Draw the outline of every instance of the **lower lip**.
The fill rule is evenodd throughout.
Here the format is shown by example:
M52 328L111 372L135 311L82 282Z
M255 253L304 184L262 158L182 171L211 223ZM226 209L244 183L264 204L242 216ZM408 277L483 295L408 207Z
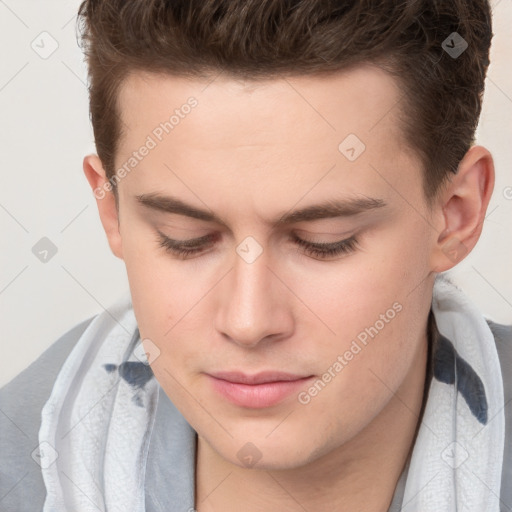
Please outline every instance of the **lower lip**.
M235 383L209 376L215 390L236 405L253 409L270 407L279 403L291 394L296 393L313 377L308 377L292 381L278 381L252 385L246 384Z

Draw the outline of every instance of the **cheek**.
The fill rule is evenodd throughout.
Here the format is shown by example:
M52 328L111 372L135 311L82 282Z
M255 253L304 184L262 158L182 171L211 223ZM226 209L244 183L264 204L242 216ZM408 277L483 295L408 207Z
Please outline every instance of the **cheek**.
M138 231L133 227L123 241L124 260L127 272L134 312L142 339L148 338L159 348L160 356L152 365L159 381L168 381L170 372L177 377L196 367L199 347L208 334L204 329L212 323L208 319L208 302L205 298L206 291L213 287L218 278L218 273L208 266L196 266L192 263L173 260L163 248L158 247L158 241L146 229ZM169 385L174 385L170 380Z
M358 251L336 262L329 263L307 262L300 267L284 266L280 269L285 281L293 284L294 291L318 316L307 315L327 335L327 327L338 336L349 339L376 322L382 314L391 309L390 314L394 313L392 306L398 302L404 310L409 310L413 314L424 310L428 297L419 293L428 271L428 234L423 223L415 221L407 225L397 226L385 234L381 233L366 237Z
M430 302L428 273L428 233L421 224L398 229L386 237L380 236L373 241L368 241L364 252L356 254L334 266L316 266L314 272L303 271L300 279L295 279L295 291L318 316L307 315L303 321L308 333L315 337L315 347L309 347L323 363L322 371L328 371L338 360L338 355L343 357L343 370L330 369L338 376L333 381L332 392L344 397L356 410L365 408L365 398L381 393L379 400L384 400L389 388L396 389L404 377L415 355L425 327L423 323ZM357 389L349 391L353 383L357 383Z
M163 339L164 335L179 319L181 309L179 305L183 300L183 295L187 293L188 288L186 276L179 272L179 267L169 264L169 258L163 249L159 248L156 236L147 229L142 229L132 225L129 231L123 234L123 257L126 267L135 316L136 316L141 336L157 340Z
M341 317L345 320L336 324L337 335L336 340L328 343L321 336L315 340L319 346L316 350L315 356L320 363L319 379L327 384L318 383L315 389L305 389L302 396L301 411L309 418L314 418L326 438L334 432L348 440L368 424L378 414L382 411L407 377L418 350L423 327L417 318L417 312L407 304L402 305L395 303L388 308L372 304L373 311L365 310L366 305L361 303L358 317L355 321L353 315L342 312Z

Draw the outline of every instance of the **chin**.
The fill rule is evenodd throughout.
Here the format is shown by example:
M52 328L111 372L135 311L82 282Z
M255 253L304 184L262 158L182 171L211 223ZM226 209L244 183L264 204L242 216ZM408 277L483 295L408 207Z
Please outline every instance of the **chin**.
M252 436L248 433L241 441L239 436L234 440L230 440L227 445L220 447L212 446L219 455L227 461L242 468L275 471L292 469L301 467L330 451L325 445L317 446L310 445L311 439L301 439L301 436L294 437L289 435L271 440L263 436Z

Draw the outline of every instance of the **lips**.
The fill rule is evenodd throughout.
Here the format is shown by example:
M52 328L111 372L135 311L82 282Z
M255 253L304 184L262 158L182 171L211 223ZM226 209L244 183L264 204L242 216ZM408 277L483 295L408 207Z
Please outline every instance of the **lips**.
M226 399L238 406L249 408L261 408L270 407L276 405L295 392L297 392L313 377L312 375L306 376L293 374L277 371L267 371L256 374L250 375L234 371L236 372L218 372L207 375L214 390Z
M261 384L272 382L287 382L299 380L305 378L304 376L291 374L277 371L267 371L252 375L248 375L241 372L235 372L219 372L211 374L212 377L234 383L241 384L248 384L252 385Z

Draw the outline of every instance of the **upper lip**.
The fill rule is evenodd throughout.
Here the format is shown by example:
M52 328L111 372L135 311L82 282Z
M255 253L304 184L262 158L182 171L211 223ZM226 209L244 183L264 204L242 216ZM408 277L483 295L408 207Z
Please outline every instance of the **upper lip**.
M297 375L279 371L264 371L256 374L250 375L237 371L227 371L223 372L209 373L214 378L225 380L234 383L254 385L272 382L285 381L293 381L302 379L312 376Z

